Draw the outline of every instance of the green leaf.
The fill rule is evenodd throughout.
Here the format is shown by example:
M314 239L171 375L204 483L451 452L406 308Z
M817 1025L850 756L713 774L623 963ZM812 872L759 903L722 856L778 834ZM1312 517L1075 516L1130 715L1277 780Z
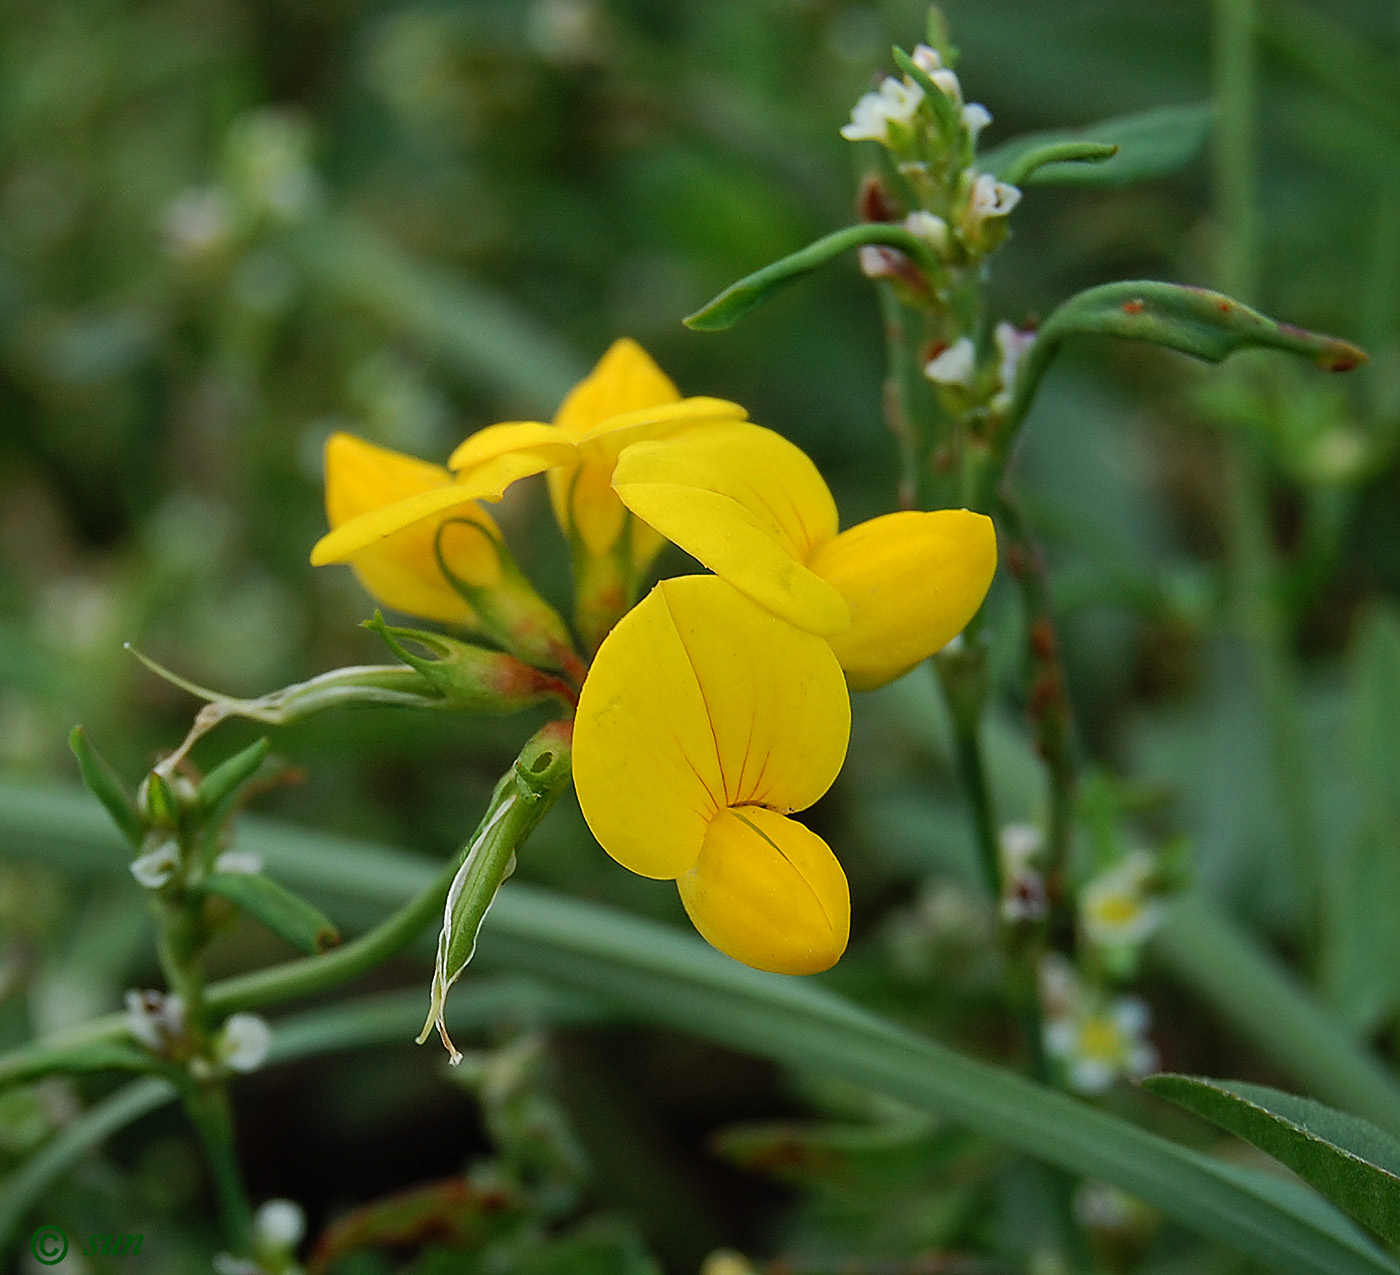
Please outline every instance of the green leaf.
M242 785L254 776L266 758L270 747L270 741L265 736L215 767L200 783L197 790L197 797L207 819L216 822L223 811L225 803L233 798Z
M120 1071L145 1072L157 1070L159 1065L155 1057L129 1039L121 1037L81 1041L49 1048L35 1048L23 1054L19 1065L6 1066L0 1078L0 1088L21 1084L55 1074L76 1075L115 1070Z
M1012 184L1119 187L1168 175L1185 165L1203 148L1210 130L1212 111L1208 104L1164 106L1139 113L1108 119L1081 129L1046 130L1011 139L979 158L979 167ZM1054 147L1088 144L1116 148L1098 157L1091 154L1053 154Z
M229 901L259 921L298 950L307 954L321 953L340 943L340 935L334 924L317 908L272 879L260 873L213 873L202 883L205 890Z
M926 269L937 269L929 246L898 224L881 222L859 224L836 231L736 282L683 322L692 329L704 331L725 330L754 310L781 288L816 269L851 248L866 245L884 245L898 249Z
M78 763L81 776L86 787L101 802L113 821L133 848L140 848L144 835L144 824L125 785L115 770L90 742L83 727L75 726L69 736L69 745Z
M1143 1085L1159 1096L1184 1107L1266 1151L1390 1242L1400 1242L1400 1140L1358 1117L1270 1087L1167 1073L1147 1078Z
M1364 616L1358 630L1350 660L1350 731L1365 803L1371 819L1391 833L1400 833L1400 739L1395 726L1400 717L1400 615L1391 607L1375 607Z

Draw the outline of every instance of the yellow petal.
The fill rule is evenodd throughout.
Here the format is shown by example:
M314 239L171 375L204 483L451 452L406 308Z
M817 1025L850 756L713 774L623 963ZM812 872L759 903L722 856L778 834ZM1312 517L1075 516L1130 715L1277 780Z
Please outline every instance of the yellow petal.
M326 553L325 547L338 533L325 537L312 552L313 564L348 560L368 593L385 606L426 618L460 624L474 623L474 613L442 576L433 545L441 524L451 521L442 538L443 556L455 573L473 583L492 584L500 568L493 541L500 534L493 520L475 504L454 499L450 515L423 522L400 523L396 514L392 530L339 553ZM338 432L328 440L326 450L326 508L332 528L347 527L384 517L384 512L426 500L441 501L441 493L452 489L451 477L445 469Z
M456 448L449 459L448 466L453 470L465 470L505 455L517 453L531 453L550 463L557 463L572 454L573 444L553 426L537 422L509 422L484 428L471 435Z
M612 344L589 375L567 395L555 416L555 425L571 439L580 439L594 427L610 417L679 400L680 395L675 385L635 341L623 337Z
M470 519L494 526L494 522L473 502L499 499L505 488L517 478L540 472L544 465L530 455L506 455L468 471L455 480L444 470L430 466L442 475L441 484L361 513L334 528L313 547L311 558L312 566L347 560L362 549L426 520L432 520L430 530L446 519L439 517L452 510L466 510ZM328 472L328 497L333 484Z
M717 577L692 576L662 582L616 626L600 648L582 691L575 728L575 782L582 810L599 843L619 862L645 876L674 877L693 864L712 816L726 804L759 803L785 812L805 808L826 792L840 768L849 739L850 706L840 668L825 642L775 619Z
M670 403L628 411L610 416L594 426L578 440L581 445L591 444L605 449L614 457L627 445L650 438L665 437L700 427L743 421L747 415L746 409L730 401L701 396L697 396Z
M548 479L552 506L560 528L570 540L581 539L588 553L599 557L611 551L623 529L627 512L611 485L613 465L611 459L582 454L579 460L550 469Z
M989 589L996 565L995 532L990 518L964 510L943 510L928 512L905 511L886 515L856 526L817 550L810 562L810 567L837 588L851 606L851 628L828 638L854 690L873 689L896 678L950 641L976 613Z
M837 514L829 489L807 455L780 435L747 422L706 427L663 441L637 443L623 451L613 475L614 489L634 514L761 605L800 628L823 635L839 632L850 624L849 609L838 591L804 565L814 549L836 536Z
M748 966L783 974L813 974L833 966L844 951L849 935L849 890L842 868L825 842L798 822L759 806L721 810L711 823L694 866L676 880L681 898L698 932L716 948Z

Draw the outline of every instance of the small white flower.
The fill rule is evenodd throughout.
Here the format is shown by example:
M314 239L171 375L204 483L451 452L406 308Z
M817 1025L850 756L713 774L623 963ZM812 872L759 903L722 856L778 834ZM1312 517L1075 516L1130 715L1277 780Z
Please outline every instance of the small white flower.
M1164 903L1149 888L1156 865L1152 855L1141 850L1133 852L1112 868L1092 879L1081 892L1079 903L1080 922L1086 938L1100 946L1112 946L1141 943L1159 926L1165 915Z
M151 890L159 889L169 881L179 865L179 851L175 840L164 840L132 861L128 867L136 881L144 888Z
M306 1225L305 1215L301 1207L293 1201L285 1199L274 1199L266 1202L259 1207L254 1218L254 1242L259 1252L266 1252L280 1256L292 1252L301 1241L305 1233Z
M226 1021L213 1047L217 1059L233 1071L249 1072L257 1069L266 1059L271 1041L271 1028L267 1021L257 1014L242 1012L231 1015Z
M906 217L903 224L906 230L941 254L947 249L949 238L949 228L943 218L924 210L915 210Z
M931 75L935 72L945 68L940 52L930 46L920 43L915 48L910 59L925 73Z
M175 995L168 996L154 990L142 990L130 989L125 994L126 1025L131 1037L155 1052L165 1053L172 1042L182 1037L185 1031L185 1013L182 999Z
M992 121L993 117L989 110L980 103L969 103L963 107L961 114L963 127L974 145L975 145L980 134Z
M923 371L930 380L942 385L971 387L975 373L975 348L970 338L961 337L928 362Z
M973 183L967 207L967 217L978 225L986 219L1007 216L1020 201L1022 193L1018 187L997 180L988 173L979 173Z
M264 861L261 855L251 851L230 850L224 852L217 857L213 866L215 872L234 875L258 875L264 870Z
M1077 987L1066 1013L1047 1014L1044 1031L1045 1050L1063 1063L1070 1086L1085 1095L1103 1093L1122 1077L1137 1078L1157 1068L1160 1057L1146 1036L1151 1014L1144 1002L1134 997L1119 997L1105 1002L1093 997L1085 997Z
M850 141L862 140L887 141L890 123L910 124L923 98L923 89L892 77L886 77L876 92L864 94L852 110L851 121L840 130L842 137Z

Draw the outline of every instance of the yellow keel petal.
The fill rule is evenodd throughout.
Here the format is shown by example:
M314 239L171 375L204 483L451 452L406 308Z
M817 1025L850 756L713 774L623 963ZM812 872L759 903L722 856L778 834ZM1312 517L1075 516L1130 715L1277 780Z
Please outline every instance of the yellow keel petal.
M760 806L721 810L711 823L694 866L676 880L682 900L697 930L716 948L748 966L783 974L812 974L833 966L844 951L849 935L850 908L848 885L840 864L822 839L797 822Z

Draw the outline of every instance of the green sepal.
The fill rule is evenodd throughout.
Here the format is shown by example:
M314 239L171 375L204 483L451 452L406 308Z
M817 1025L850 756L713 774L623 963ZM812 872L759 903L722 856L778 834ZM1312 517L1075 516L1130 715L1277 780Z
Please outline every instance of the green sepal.
M252 916L295 948L308 955L321 953L339 944L341 937L335 925L317 908L271 878L259 873L252 874L215 872L201 883L204 890L227 900Z
M502 714L514 712L556 696L572 707L574 701L565 685L557 678L531 666L506 653L469 644L432 632L388 625L379 611L362 625L380 637L398 659L415 669L442 698L443 706L465 711ZM432 653L428 658L409 649L408 642Z
M105 808L116 826L135 849L141 848L145 830L144 823L136 807L134 799L115 770L90 742L83 726L75 726L69 736L69 746L77 761L83 783Z
M1147 1078L1143 1087L1246 1140L1289 1167L1311 1185L1390 1242L1400 1244L1400 1140L1361 1118L1267 1086L1166 1073Z
M942 266L928 245L897 223L869 222L838 230L734 283L699 310L684 319L685 326L702 331L724 331L759 306L783 286L811 272L849 249L865 245L882 245L899 249L925 270L936 272Z
M40 1047L25 1050L19 1062L6 1068L0 1080L0 1088L23 1084L54 1075L76 1075L110 1071L150 1072L163 1070L163 1064L150 1052L128 1038L117 1037L48 1048Z
M435 1025L454 1065L462 1059L446 1032L443 1016L447 994L472 959L481 926L501 886L514 871L516 852L570 782L572 722L558 721L547 724L527 742L510 770L499 780L483 820L462 852L462 859L447 896L431 988L429 1015L416 1042L423 1044Z
M1019 185L1071 185L1113 188L1166 176L1190 162L1203 149L1210 131L1213 110L1206 103L1160 107L1138 113L1111 118L1080 129L1045 130L1013 138L979 157L978 166L1000 180ZM1083 155L1060 155L1029 163L1032 158L1054 146L1069 144L1098 144L1115 146L1118 153L1097 163L1085 164Z
M150 827L171 830L179 828L184 812L181 803L169 780L158 770L152 770L143 782L137 794L138 811L143 815L145 821Z
M196 790L196 797L207 820L217 822L227 802L233 798L241 787L254 776L268 755L271 741L264 737L218 765L200 782Z

